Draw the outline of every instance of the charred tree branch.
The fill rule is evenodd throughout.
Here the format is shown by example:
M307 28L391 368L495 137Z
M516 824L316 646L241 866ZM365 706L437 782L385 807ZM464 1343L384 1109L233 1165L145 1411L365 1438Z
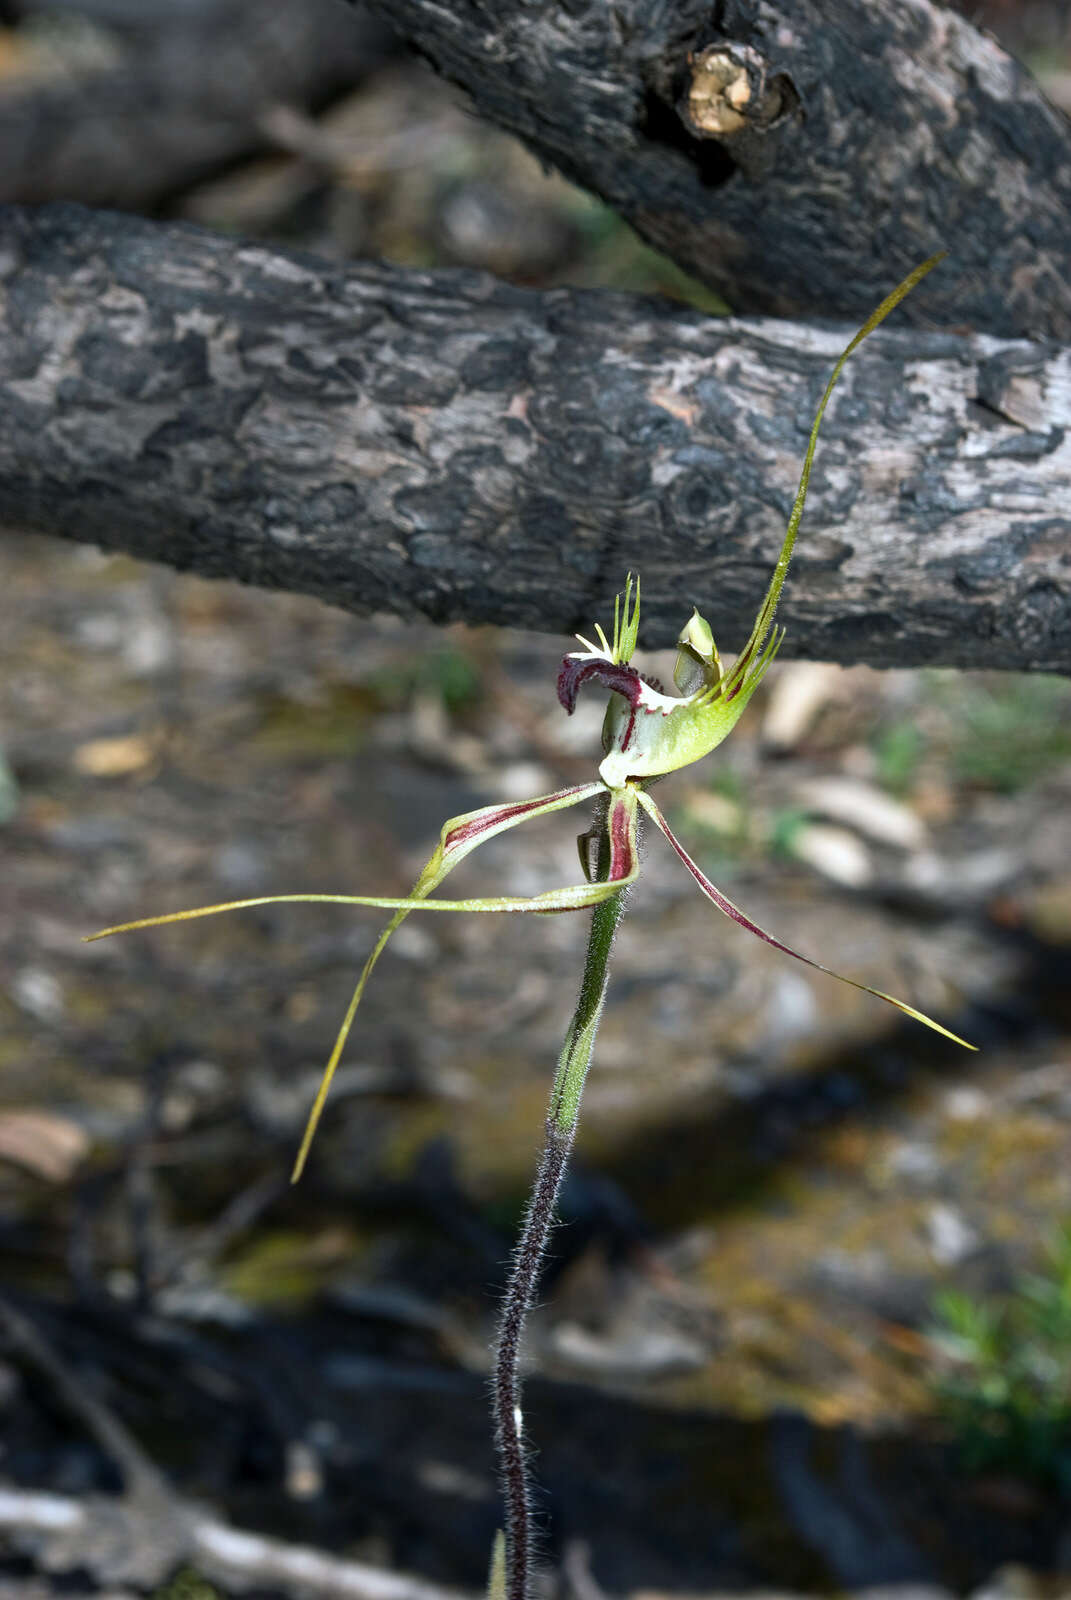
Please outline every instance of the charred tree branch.
M782 536L814 406L846 330L703 316L661 303L605 293L518 291L479 275L335 265L277 249L70 207L0 212L0 517L9 527L64 535L197 572L308 593L345 608L568 631L603 614L629 567L644 575L645 644L670 643L688 602L700 605L725 649L740 645ZM891 329L878 332L852 361L826 421L784 612L790 652L846 662L1071 669L1071 352L1051 345Z
M944 272L932 275L903 310L907 322L973 327L996 335L1071 338L1071 125L996 41L935 0L589 0L535 9L521 0L374 0L379 9L442 73L468 91L482 115L520 136L538 155L601 196L650 241L724 295L735 311L862 320L890 284L941 247L952 253Z

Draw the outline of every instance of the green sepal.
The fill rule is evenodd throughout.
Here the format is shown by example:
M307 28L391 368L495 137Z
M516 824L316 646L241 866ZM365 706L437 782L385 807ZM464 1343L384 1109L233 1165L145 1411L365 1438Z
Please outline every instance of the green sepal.
M432 901L427 899L444 879L475 847L505 830L540 815L571 807L598 794L602 785L590 783L523 802L499 803L451 818L443 825L437 847L407 898L367 897L332 894L292 894L261 896L163 914L104 929L87 937L86 943L116 934L258 906L283 903L324 903L393 909L396 913L380 935L364 965L338 1033L309 1116L292 1173L292 1182L300 1178L333 1078L368 980L390 937L413 910L498 911L560 911L593 904L610 892L605 886L582 885L525 900L509 898ZM571 893L577 897L563 904L560 897Z
M657 777L695 762L716 748L731 732L780 647L785 632L774 625L774 617L802 517L821 422L831 395L850 355L943 257L937 254L916 268L886 297L847 344L835 364L814 416L796 495L777 562L748 639L730 670L722 675L710 627L696 611L680 636L678 662L674 675L677 685L698 680L698 687L683 701L660 693L646 684L620 689L615 682L603 740L608 752L599 772L604 782L612 789L629 780Z

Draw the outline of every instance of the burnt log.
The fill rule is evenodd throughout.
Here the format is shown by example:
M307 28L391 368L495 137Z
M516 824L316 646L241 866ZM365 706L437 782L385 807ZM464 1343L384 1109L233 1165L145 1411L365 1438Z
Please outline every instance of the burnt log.
M0 520L11 528L63 535L204 574L308 593L349 610L519 625L564 634L601 616L630 568L644 577L644 644L669 644L694 601L729 651L744 640L779 547L817 399L850 328L739 318L713 319L667 303L604 292L520 290L478 274L335 264L194 229L68 207L0 210ZM841 661L1071 670L1071 351L1051 344L893 327L881 328L850 361L823 428L803 530L782 609L791 653Z
M481 115L520 136L540 157L606 200L649 241L725 296L734 310L795 318L834 315L857 321L919 261L946 247L951 259L904 306L907 322L969 327L1004 337L1071 338L1071 122L1046 101L1030 74L985 34L937 0L582 0L542 8L511 0L373 0L390 21L441 73L468 91Z

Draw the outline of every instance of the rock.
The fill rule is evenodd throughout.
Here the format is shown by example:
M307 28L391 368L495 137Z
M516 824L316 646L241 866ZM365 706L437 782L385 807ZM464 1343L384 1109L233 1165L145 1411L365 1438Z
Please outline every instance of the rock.
M434 220L437 246L451 263L493 271L502 277L521 273L534 279L558 268L576 252L579 237L571 221L532 192L511 191L499 182L478 177L454 182L439 197Z
M619 1333L606 1336L594 1333L575 1322L566 1321L558 1324L549 1335L548 1347L558 1361L580 1372L606 1379L648 1379L701 1370L709 1359L709 1351L705 1345L675 1330L627 1327Z
M54 1022L64 1013L64 998L63 987L54 974L39 966L25 966L15 973L10 986L10 995L19 1008L40 1022Z
M696 790L689 794L684 809L689 820L722 835L735 836L741 833L745 820L743 811L737 802L722 794L708 790Z
M31 1109L0 1111L0 1161L9 1161L50 1182L61 1183L68 1181L89 1151L90 1141L88 1134L78 1123L52 1112Z
M233 891L251 894L262 888L268 874L268 867L263 853L255 844L236 837L223 845L215 852L212 863L213 877Z
M782 668L771 688L761 729L762 743L773 752L786 752L796 747L813 723L818 713L832 696L842 675L842 669L833 663L801 662Z
M938 1203L930 1208L927 1221L930 1251L935 1261L941 1266L954 1266L975 1252L981 1243L979 1236L958 1211L949 1205Z
M1023 917L1027 925L1040 939L1055 945L1071 944L1071 874L1061 873L1027 892L1022 898Z
M820 1007L813 986L803 974L792 968L773 975L763 1010L763 1024L760 1037L763 1049L767 1050L775 1045L782 1046L795 1038L805 1038L814 1032L820 1021Z
M741 1600L741 1595L739 1590L710 1592L700 1595L683 1594L675 1589L671 1591L648 1589L629 1591L628 1600ZM748 1588L746 1592L746 1600L814 1600L813 1596L806 1597L782 1591L759 1590Z
M874 1586L853 1591L851 1600L954 1600L952 1593L945 1588L927 1583L908 1583Z
M962 907L979 900L983 900L1017 880L1023 870L1023 856L1017 851L1001 846L958 857L943 857L930 850L922 850L912 855L904 867L904 882L908 887L934 901Z
M863 888L874 880L874 867L868 850L856 836L843 828L807 822L792 835L791 848L794 856L814 868L832 881L851 888Z
M985 1115L990 1108L991 1103L989 1098L983 1091L972 1085L959 1085L950 1088L945 1095L943 1105L944 1113L950 1120L960 1122L975 1121Z
M939 1176L941 1169L941 1158L931 1144L926 1141L905 1139L899 1142L890 1153L887 1162L887 1170L890 1176L901 1181L906 1180L925 1185L931 1183Z
M1056 1580L1055 1585L1045 1581L1026 1568L1016 1565L1009 1565L1000 1569L981 1588L971 1593L970 1600L1066 1600L1071 1590L1071 1582Z
M554 775L541 763L521 760L510 763L496 770L490 779L489 788L494 797L506 801L521 801L553 791L555 784Z
M152 742L138 735L114 737L103 737L87 741L76 748L73 757L74 769L84 775L104 778L119 777L142 771L156 760L156 749Z
M157 617L142 616L125 625L122 637L122 656L124 668L134 677L148 677L173 667L175 655L174 632L167 622Z
M19 800L19 788L13 771L0 748L0 827L13 820L18 810Z
M834 822L845 824L877 843L916 852L925 846L929 832L920 818L905 805L871 784L852 778L835 775L806 781L797 786L796 795L803 807Z

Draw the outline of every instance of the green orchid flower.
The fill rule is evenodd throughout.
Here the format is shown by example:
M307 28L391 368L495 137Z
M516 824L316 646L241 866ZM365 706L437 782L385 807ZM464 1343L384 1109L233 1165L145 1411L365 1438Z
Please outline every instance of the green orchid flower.
M593 681L609 692L598 779L528 800L491 805L450 819L443 825L437 847L407 897L318 894L266 895L143 918L92 934L91 939L257 906L297 901L386 909L393 913L362 969L331 1053L297 1155L292 1178L299 1178L368 980L392 934L412 912L558 913L593 909L579 1001L559 1059L548 1110L544 1151L503 1304L493 1384L496 1436L506 1501L505 1579L498 1553L492 1587L512 1600L526 1600L531 1566L531 1530L518 1374L520 1345L578 1118L581 1097L606 993L610 951L628 888L639 872L638 834L641 812L651 820L715 908L770 946L879 998L965 1048L975 1048L906 1002L831 969L780 940L753 921L710 881L671 830L648 788L652 781L702 759L730 734L774 658L785 633L773 620L800 524L822 416L841 371L854 349L942 258L935 256L913 271L880 305L846 347L836 363L817 410L781 552L751 632L731 667L723 669L709 625L695 609L679 635L673 697L648 681L631 665L639 636L641 579L630 575L615 602L612 637L596 626L596 643L578 635L582 649L565 656L558 679L558 699L571 714L581 689ZM578 840L584 880L525 897L437 898L434 891L477 846L523 822L594 800L594 823Z

